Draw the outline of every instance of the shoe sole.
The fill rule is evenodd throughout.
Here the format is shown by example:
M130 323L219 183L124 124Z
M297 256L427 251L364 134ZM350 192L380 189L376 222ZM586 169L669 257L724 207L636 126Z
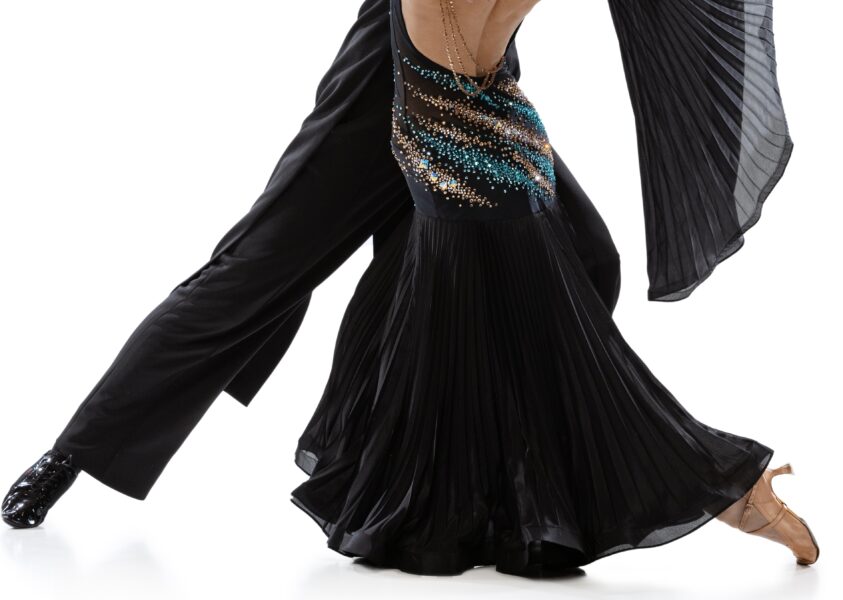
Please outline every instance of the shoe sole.
M28 522L24 522L18 521L3 514L2 518L4 522L12 527L17 529L26 528L32 528L37 526L41 523L32 524Z

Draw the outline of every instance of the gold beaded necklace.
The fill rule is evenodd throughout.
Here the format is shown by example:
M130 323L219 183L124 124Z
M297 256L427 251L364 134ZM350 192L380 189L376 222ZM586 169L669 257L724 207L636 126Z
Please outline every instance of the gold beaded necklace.
M453 0L447 0L447 11L445 7L445 0L439 1L445 39L445 49L451 70L458 87L465 94L469 96L476 96L493 84L496 74L503 66L505 59L505 54L500 58L495 66L490 69L482 69L470 49L459 26L456 11ZM466 89L460 77L466 72L457 45L455 30L458 32L464 46L478 71L484 72L482 83L470 82L474 87L474 91ZM448 35L449 31L461 73L457 72L454 67L454 63L448 45Z

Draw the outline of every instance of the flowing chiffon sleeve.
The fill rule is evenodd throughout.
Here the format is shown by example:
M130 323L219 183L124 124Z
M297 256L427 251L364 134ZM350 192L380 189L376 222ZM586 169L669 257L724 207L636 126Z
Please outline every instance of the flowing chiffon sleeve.
M772 21L772 0L609 0L635 119L645 220L649 301L676 301L687 297L724 260L743 247L744 233L758 221L765 200L782 175L793 149L778 84Z

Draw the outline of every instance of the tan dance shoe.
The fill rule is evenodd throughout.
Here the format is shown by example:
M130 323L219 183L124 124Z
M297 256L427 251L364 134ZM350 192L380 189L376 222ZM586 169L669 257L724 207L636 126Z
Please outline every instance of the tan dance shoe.
M793 470L791 464L787 463L775 469L766 469L760 478L741 500L735 503L717 517L721 520L746 533L763 537L782 544L790 548L800 565L809 565L815 563L819 556L819 548L813 534L805 521L793 512L772 490L772 480L775 476L783 473L792 474Z

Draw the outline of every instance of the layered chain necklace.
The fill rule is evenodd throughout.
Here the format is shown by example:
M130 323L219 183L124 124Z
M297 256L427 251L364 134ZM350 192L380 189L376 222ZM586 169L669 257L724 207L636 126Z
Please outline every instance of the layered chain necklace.
M465 94L469 96L476 96L489 87L494 83L496 74L504 64L505 53L499 60L495 66L490 69L482 69L470 49L459 26L456 11L453 0L439 0L445 39L445 49L451 70L458 87ZM458 34L477 70L484 73L483 79L479 84L469 79L474 89L467 89L464 85L461 77L467 77L461 56L457 47L457 40L455 30ZM454 63L449 48L448 39L449 31L460 70L460 74L455 70Z

